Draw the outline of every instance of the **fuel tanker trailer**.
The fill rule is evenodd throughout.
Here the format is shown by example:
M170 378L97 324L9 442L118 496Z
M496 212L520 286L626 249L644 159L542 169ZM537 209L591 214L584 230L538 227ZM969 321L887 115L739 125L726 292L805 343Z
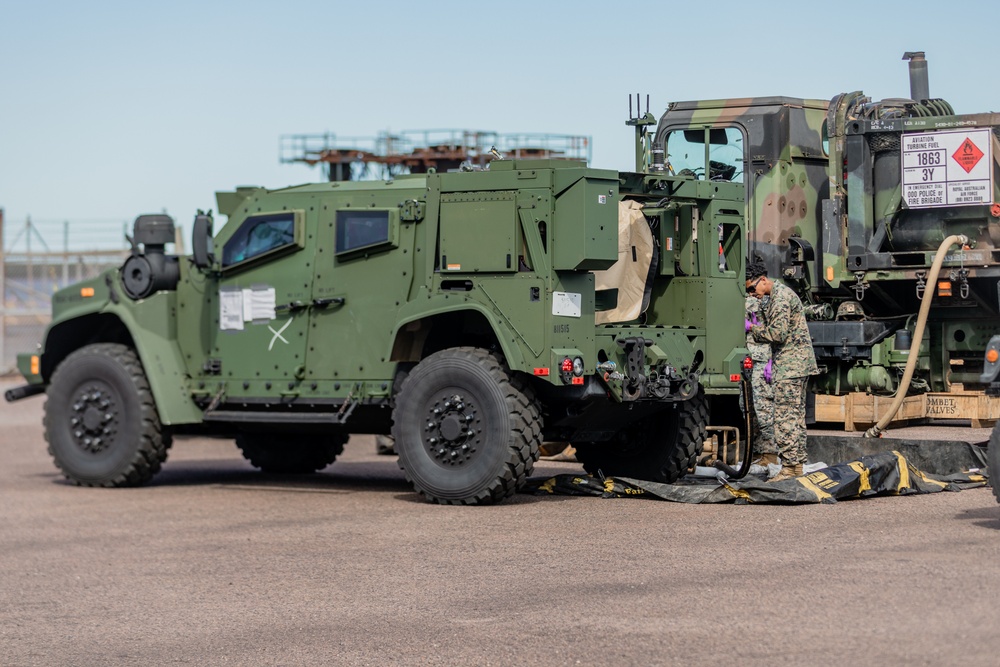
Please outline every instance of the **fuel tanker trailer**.
M767 97L671 103L647 142L644 159L651 174L667 173L717 184L736 182L745 185L749 258L765 261L770 274L794 289L805 304L817 360L823 373L811 382L812 392L837 396L853 392L887 395L902 392L945 392L960 387L981 390L982 352L1000 322L1000 113L958 114L946 100L929 97L926 61L922 52L909 52L910 98L874 101L859 91L835 95L831 100Z

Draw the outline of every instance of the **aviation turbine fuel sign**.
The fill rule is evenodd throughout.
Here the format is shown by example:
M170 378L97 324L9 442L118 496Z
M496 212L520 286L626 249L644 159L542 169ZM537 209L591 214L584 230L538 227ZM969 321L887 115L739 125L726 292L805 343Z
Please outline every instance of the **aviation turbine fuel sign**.
M992 204L993 191L990 167L992 160L984 160L984 149L991 150L990 129L976 130L905 133L901 136L903 201L911 208L930 208L940 206L952 206Z

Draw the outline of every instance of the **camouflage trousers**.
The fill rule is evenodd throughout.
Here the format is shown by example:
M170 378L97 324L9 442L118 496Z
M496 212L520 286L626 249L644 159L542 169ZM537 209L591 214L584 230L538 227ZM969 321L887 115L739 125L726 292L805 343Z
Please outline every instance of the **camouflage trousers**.
M762 454L779 453L775 440L774 421L774 385L766 382L763 372L764 368L764 363L756 363L752 371L751 382L754 422L753 452L757 458Z
M806 463L806 444L807 438L805 418L806 406L806 397L805 393L807 378L801 377L774 382L774 432L776 445L783 464L792 466Z

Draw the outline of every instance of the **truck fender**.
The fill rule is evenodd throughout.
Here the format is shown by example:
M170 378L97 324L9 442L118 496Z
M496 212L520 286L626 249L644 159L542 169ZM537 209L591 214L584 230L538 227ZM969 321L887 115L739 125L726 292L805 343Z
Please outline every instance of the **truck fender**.
M122 342L131 346L137 353L147 377L162 424L167 425L201 422L201 410L193 403L188 392L188 380L183 358L176 340L164 335L164 332L141 327L131 309L105 301L102 308L96 308L89 313L77 309L71 317L51 324L45 335L43 373L47 379L66 355L84 345L96 342Z
M419 361L419 350L406 342L415 338L412 332L419 328L425 320L432 320L447 315L473 312L484 319L492 331L506 360L508 367L513 370L526 370L524 354L516 343L518 336L502 319L479 303L468 301L461 303L455 303L451 300L446 301L443 297L433 297L427 302L420 302L419 307L412 301L400 310L401 316L392 334L388 358L398 361Z
M176 337L171 337L158 330L141 327L132 309L114 305L104 311L118 316L131 335L137 353L143 366L155 400L161 423L166 425L202 422L202 412L192 400L189 391L187 370Z

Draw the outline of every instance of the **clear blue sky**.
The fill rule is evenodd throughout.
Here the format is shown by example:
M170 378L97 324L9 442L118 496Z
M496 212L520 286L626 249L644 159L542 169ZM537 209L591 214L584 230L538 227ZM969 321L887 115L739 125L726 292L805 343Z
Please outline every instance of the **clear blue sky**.
M626 169L632 165L631 131L624 126L630 92L648 93L656 116L673 100L762 95L826 98L859 88L875 98L908 96L905 50L927 51L931 95L948 99L959 113L1000 110L996 42L1000 5L994 1L845 3L761 2L642 3L513 1L501 2L296 1L274 2L62 2L0 0L0 204L9 220L126 220L140 213L167 210L187 231L196 208L215 208L214 192L247 183L275 187L323 179L321 170L278 163L279 135L330 131L349 136L371 136L382 130L455 128L590 135L594 139L593 166Z

